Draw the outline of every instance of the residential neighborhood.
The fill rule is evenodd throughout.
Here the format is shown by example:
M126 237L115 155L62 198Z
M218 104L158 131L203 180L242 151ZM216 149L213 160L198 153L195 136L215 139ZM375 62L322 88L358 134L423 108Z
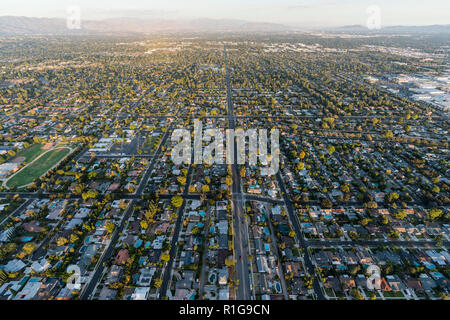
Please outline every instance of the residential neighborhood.
M450 90L449 48L439 36L431 33L418 38L409 34L367 34L313 31L305 33L208 34L120 35L58 37L60 36L0 36L0 300L167 300L180 301L245 300L448 300L450 296L449 126L448 101ZM183 153L182 161L173 159Z

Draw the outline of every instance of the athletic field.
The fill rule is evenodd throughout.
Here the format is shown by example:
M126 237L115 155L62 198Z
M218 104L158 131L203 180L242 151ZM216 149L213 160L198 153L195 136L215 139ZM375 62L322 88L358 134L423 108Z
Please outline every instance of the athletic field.
M17 173L10 179L6 182L6 186L9 187L14 186L19 187L27 185L33 182L33 180L40 177L59 162L63 158L70 153L70 149L63 147L48 151L41 156L33 162L29 164Z

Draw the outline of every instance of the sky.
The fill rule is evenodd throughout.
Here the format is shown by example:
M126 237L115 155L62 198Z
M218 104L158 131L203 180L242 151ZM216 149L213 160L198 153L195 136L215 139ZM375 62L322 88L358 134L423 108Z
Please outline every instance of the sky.
M66 17L68 8L75 6L79 7L82 19L92 20L121 17L167 19L191 19L195 18L234 19L258 22L267 22L304 27L327 27L359 24L364 26L371 17L367 10L371 5L379 6L381 26L404 25L450 24L450 0L297 0L124 0L1 0L0 16L12 15L17 16L42 17Z

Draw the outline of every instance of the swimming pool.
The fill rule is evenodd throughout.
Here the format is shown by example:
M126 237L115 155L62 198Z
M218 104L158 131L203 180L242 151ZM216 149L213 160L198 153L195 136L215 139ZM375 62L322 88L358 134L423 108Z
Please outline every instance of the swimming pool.
M278 294L279 293L281 292L281 286L279 282L275 282L275 288Z
M27 236L29 237L22 237L21 240L23 242L28 242L32 240L34 238L31 236Z
M428 263L427 262L426 267L427 269L431 270L436 269L436 266L434 264Z
M215 273L211 273L209 276L209 278L208 278L210 283L213 284L215 284L216 280L216 275Z
M142 244L143 242L144 241L140 239L136 242L135 247L135 248L139 248Z
M146 257L141 257L139 260L139 265L145 265L147 262L148 258Z

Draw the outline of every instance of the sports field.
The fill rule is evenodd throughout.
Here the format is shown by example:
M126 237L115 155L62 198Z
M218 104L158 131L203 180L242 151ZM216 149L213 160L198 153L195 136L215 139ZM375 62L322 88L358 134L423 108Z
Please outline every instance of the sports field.
M28 163L32 161L40 155L46 151L46 150L42 148L44 144L35 144L27 148L20 151L16 154L15 158L24 158L24 160Z
M35 179L40 177L44 174L55 165L68 154L70 153L70 149L63 147L56 149L52 150L45 153L39 158L25 167L16 174L9 180L6 182L6 186L10 187L13 186L21 187L31 183Z

